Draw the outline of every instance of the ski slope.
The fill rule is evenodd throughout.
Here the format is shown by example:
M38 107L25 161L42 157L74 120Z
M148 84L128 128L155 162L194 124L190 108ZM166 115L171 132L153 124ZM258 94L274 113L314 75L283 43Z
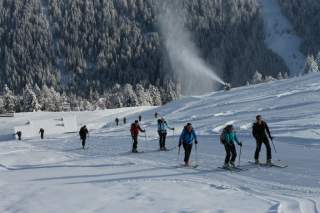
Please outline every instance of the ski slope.
M266 35L265 42L268 47L274 52L279 55L283 59L290 71L290 76L297 76L303 72L305 61L305 57L300 50L300 46L302 41L296 34L293 27L287 17L285 17L282 13L278 0L259 0L261 7L262 14L264 21L264 26Z
M146 107L100 111L70 113L77 116L79 126L86 123L90 130L87 150L80 150L80 142L77 134L68 134L51 136L42 141L38 137L20 141L8 141L0 142L0 212L56 212L212 212L285 212L292 213L299 212L318 213L320 208L320 140L320 74L311 74L303 77L240 88L235 88L228 92L221 91L202 96L186 97L181 100L158 108ZM289 167L284 169L256 167L246 163L253 158L255 143L251 136L251 125L257 114L261 114L268 123L274 136L278 153L273 153L273 161L280 159L288 163ZM242 152L241 165L249 170L236 173L216 169L223 164L224 150L218 140L220 130L228 123L237 126L239 139L245 143ZM181 168L182 156L178 159L178 150L174 148L178 141L178 136L186 122L192 122L199 137L198 158L199 168ZM140 113L142 117L142 126L147 129L147 138L141 137L139 147L145 153L133 154L128 152L131 148L131 140L128 130L129 124L116 127L113 122L115 117L127 116L129 121L133 121ZM165 116L170 125L176 127L175 135L170 131L166 147L174 149L169 152L159 152L154 114L155 110ZM41 120L61 115L64 113L21 113L11 121L1 122L0 128L13 123L13 125L26 118L37 118ZM191 157L194 164L196 159L195 149ZM264 147L261 153L261 161L265 159Z

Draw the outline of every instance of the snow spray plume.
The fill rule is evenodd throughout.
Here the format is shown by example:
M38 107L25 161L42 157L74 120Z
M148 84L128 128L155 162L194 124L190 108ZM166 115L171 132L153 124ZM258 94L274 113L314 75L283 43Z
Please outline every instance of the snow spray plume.
M213 89L217 89L220 85L218 84L226 85L214 72L199 55L199 53L196 47L193 43L189 31L185 28L184 15L182 11L178 12L172 8L166 8L164 13L163 11L159 17L160 29L165 41L165 45L170 61L171 66L182 85L182 90L184 95L190 95L201 94L212 91Z

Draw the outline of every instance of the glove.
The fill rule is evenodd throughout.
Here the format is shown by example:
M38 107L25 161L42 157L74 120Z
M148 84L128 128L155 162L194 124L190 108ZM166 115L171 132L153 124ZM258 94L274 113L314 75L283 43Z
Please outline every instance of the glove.
M199 141L195 140L195 144L198 144L198 142Z
M243 144L242 143L242 142L239 142L238 144L241 148Z
M172 128L173 132L175 129L176 128Z
M180 148L182 144L181 141L178 146Z

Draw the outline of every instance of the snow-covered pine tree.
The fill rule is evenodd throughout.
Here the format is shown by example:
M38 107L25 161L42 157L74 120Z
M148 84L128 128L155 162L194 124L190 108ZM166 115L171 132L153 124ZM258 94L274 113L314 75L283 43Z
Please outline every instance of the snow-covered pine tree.
M319 70L320 68L320 50L317 54L316 58L316 62L318 66Z
M95 104L97 109L99 110L103 110L107 108L106 105L107 101L106 98L99 98L96 102Z
M62 111L63 109L63 101L59 92L55 91L55 90L52 86L50 89L52 96L54 108L52 111Z
M266 82L275 81L276 79L274 77L270 76L265 76L264 78L264 82Z
M13 112L17 111L14 109L16 109L17 99L7 85L6 83L4 86L3 92L4 90L3 102L4 100L4 108L6 112Z
M55 111L55 105L52 92L51 91L47 86L48 85L44 85L41 91L40 98L39 97L39 102L42 107L41 109L47 111Z
M284 78L281 72L279 72L277 76L277 79L280 80L284 79Z
M2 97L0 97L0 113L5 113L5 108L4 101Z
M151 99L150 95L147 90L146 92L145 89L142 84L138 84L135 86L135 90L139 103L140 106L144 106L151 105L150 101Z
M258 84L263 82L263 75L257 71L256 71L253 76L252 81L253 84Z
M137 106L139 105L138 97L137 96L133 89L132 85L130 84L125 84L123 88L124 105L128 107Z
M150 84L149 87L148 91L149 91L150 96L152 99L152 103L150 103L154 106L158 106L162 105L162 103L160 91L158 88L153 85Z
M315 60L313 55L309 55L306 59L304 70L304 72L305 74L319 72L319 68L318 65Z
M38 111L40 108L40 106L37 99L36 94L32 91L31 86L27 84L24 89L23 91L22 100L22 110L25 112L29 112Z
M121 91L121 85L116 83L110 91L108 92L106 97L107 101L107 108L120 108L124 106L124 100L123 93Z
M162 97L162 101L163 103L167 103L173 100L176 100L180 98L181 90L181 83L179 82L175 83L171 80L167 80L165 84L165 87L166 88L162 89L161 93L163 94Z

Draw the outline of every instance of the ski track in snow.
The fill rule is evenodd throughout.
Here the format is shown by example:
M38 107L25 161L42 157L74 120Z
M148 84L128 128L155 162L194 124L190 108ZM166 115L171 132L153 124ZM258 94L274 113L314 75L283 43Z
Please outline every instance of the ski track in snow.
M0 206L0 212L141 212L297 212L319 213L320 189L319 153L320 107L319 98L320 74L312 74L303 77L234 89L227 92L215 92L206 96L188 97L158 108L143 107L139 108L76 113L79 125L86 123L91 128L87 150L80 149L80 142L77 134L53 135L42 141L38 137L19 141L8 141L0 142L0 195L2 199ZM245 163L252 159L255 143L251 136L251 125L257 113L261 113L268 123L274 135L278 153L274 153L274 161L280 158L290 166L284 169L259 167ZM217 168L224 161L224 149L219 143L219 130L228 123L234 124L238 131L238 138L244 142L240 164L248 171L235 172L225 171ZM178 158L177 140L184 124L191 120L199 137L198 153L197 160L194 149L191 157L192 161L199 164L199 168L185 168L180 166L183 150ZM168 131L167 147L173 149L168 152L159 152L154 114L155 110L166 117L169 125L176 128L175 135ZM140 113L143 117L142 126L147 129L147 138L140 137L139 147L145 153L133 154L128 152L131 148L131 140L128 131L130 124ZM15 118L1 125L14 125L32 117L38 119L51 118L62 113L18 113ZM128 124L115 127L113 123L115 116L128 116ZM261 153L261 161L266 157L264 147Z

